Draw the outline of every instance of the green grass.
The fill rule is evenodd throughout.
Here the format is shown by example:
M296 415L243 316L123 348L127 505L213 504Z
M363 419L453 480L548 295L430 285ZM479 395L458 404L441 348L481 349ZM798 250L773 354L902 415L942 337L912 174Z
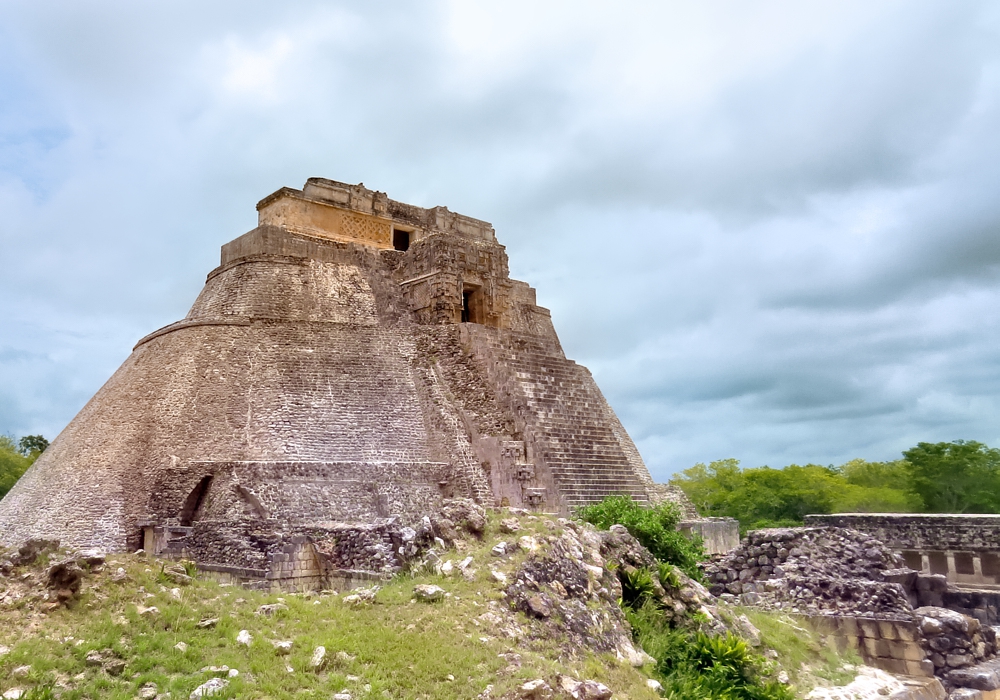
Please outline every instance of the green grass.
M151 681L174 698L184 698L211 675L199 671L204 666L228 666L241 672L218 698L325 698L346 688L357 698L473 699L492 683L496 698L539 676L553 682L557 672L597 680L610 685L620 697L653 698L642 673L609 657L585 651L572 657L556 639L508 638L477 618L494 606L505 606L501 585L489 578L491 565L510 573L526 555L520 553L501 562L488 553L495 541L517 537L499 534L493 516L483 542L470 542L466 551L445 553L456 563L470 554L478 571L473 582L456 575L447 579L429 572L402 575L386 583L372 605L356 608L343 604L341 594L298 595L252 591L199 578L182 590L178 601L160 571L161 562L127 555L112 556L103 571L87 578L83 597L70 609L59 609L47 615L29 611L25 605L0 609L0 643L12 648L0 661L0 687L54 688L63 699L102 698L131 700L143 684ZM85 662L88 651L110 649L127 662L125 672L115 678ZM452 595L435 604L411 602L413 585L436 582ZM327 649L328 666L319 673L307 669L315 647L321 645ZM283 601L289 608L270 616L255 615L259 605ZM544 623L517 614L511 618L528 633ZM278 657L270 641L293 640L291 655ZM250 648L235 643L240 629L248 629L254 638ZM109 577L120 565L129 572L124 583L113 583ZM11 670L22 665L32 666L28 678L12 679ZM198 629L197 622L208 617L220 618L215 629ZM510 653L520 654L520 668L507 670ZM138 605L158 607L158 615L139 615ZM355 658L339 664L334 657L342 650ZM552 532L539 520L528 522L540 532ZM173 648L179 641L189 645L184 653Z
M855 675L853 671L843 669L846 664L857 666L862 664L862 660L855 650L849 649L839 652L823 639L822 635L804 618L791 616L784 613L743 608L734 610L734 614L744 614L760 632L763 645L777 653L781 666L788 674L793 684L804 692L821 683L825 685L842 685L851 681Z

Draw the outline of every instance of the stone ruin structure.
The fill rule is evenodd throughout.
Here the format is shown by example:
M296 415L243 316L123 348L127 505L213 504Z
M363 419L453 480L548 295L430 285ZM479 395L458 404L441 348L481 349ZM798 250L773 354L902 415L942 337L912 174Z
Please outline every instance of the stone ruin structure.
M733 602L789 612L809 619L840 648L855 647L867 664L898 674L939 678L954 700L1000 700L1000 617L1000 591L994 587L976 590L950 582L943 573L910 569L898 548L899 540L889 545L867 532L831 525L751 531L738 548L717 556L704 567L711 593ZM955 535L964 516L856 516L855 520L868 517L888 528L886 521L897 517L899 529L913 534L913 527L930 536L934 522L950 523ZM974 541L987 520L965 517L966 547ZM807 516L807 523L845 522L844 515L834 516ZM945 530L941 541L949 541Z
M195 559L201 567L244 582L300 587L397 569L416 541L446 534L455 523L469 520L470 505L519 507L563 514L610 494L627 494L642 503L673 499L698 516L678 491L653 483L638 451L586 369L565 357L548 310L537 305L533 288L509 277L507 256L491 225L438 207L427 209L404 204L366 187L313 178L300 190L283 188L258 202L259 226L222 247L221 259L186 317L141 339L125 363L79 413L0 504L0 544L9 546L33 537L59 538L65 546L137 549ZM693 528L713 538L713 529L734 530L733 523L705 523Z
M841 513L837 514L806 516L806 523L810 525L847 527L864 532L881 541L901 556L909 568L927 574L939 574L945 576L950 582L970 587L1000 588L1000 515L976 514L962 514Z

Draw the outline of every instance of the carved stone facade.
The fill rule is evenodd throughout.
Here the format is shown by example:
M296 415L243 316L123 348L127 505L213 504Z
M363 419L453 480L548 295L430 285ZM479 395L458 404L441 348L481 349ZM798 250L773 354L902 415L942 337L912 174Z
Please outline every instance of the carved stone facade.
M507 256L489 224L438 208L426 209L399 203L364 187L311 178L302 191L283 188L258 203L260 226L222 247L221 265L212 271L187 317L140 340L131 355L0 504L0 545L34 537L58 537L67 545L122 549L143 547L195 557L201 565L242 578L264 578L291 566L304 581L332 570L390 571L397 565L405 533L454 498L564 513L610 494L624 493L642 502L683 498L654 484L638 452L587 370L564 356L547 310L536 305L534 289L508 277Z

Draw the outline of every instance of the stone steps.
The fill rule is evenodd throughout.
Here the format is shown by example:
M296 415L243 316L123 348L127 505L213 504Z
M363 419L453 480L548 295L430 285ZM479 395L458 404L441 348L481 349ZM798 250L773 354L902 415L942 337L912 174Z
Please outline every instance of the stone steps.
M624 493L646 503L646 488L635 474L621 445L609 425L604 401L585 368L555 354L551 345L524 338L515 342L512 348L498 350L504 357L504 363L522 389L523 399L533 418L539 438L537 445L541 458L551 473L562 501L572 509L612 494Z

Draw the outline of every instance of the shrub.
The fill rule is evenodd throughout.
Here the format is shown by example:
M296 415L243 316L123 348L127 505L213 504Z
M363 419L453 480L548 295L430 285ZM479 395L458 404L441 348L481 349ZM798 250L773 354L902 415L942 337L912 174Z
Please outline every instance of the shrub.
M626 608L626 613L636 639L646 651L656 659L655 672L662 684L664 697L680 700L792 700L793 694L787 687L767 678L767 665L764 659L750 649L745 641L729 633L723 636L711 636L699 631L669 627L660 611L653 605L647 603L638 608Z
M607 529L616 524L622 525L660 561L676 565L689 576L699 581L703 577L697 564L706 557L700 538L690 539L676 529L682 516L676 504L667 503L645 508L625 495L607 496L603 501L583 507L577 513L579 518L602 529Z
M644 568L618 571L622 587L621 605L632 628L635 641L656 660L655 673L663 685L663 696L676 700L794 700L789 688L766 678L767 665L763 657L751 651L746 642L730 633L723 636L711 636L699 631L692 625L671 626L664 614L663 603L655 594L656 578L666 589L678 589L683 584L676 570L680 569L693 578L702 578L697 563L705 557L700 540L690 541L676 529L680 519L679 509L674 504L663 504L650 508L643 507L625 496L613 496L579 510L578 517L604 529L620 523L659 560L655 571Z
M619 578L622 586L622 606L630 608L638 608L649 602L655 604L659 602L655 594L655 586L652 574L648 569L642 568L632 571L622 571Z

